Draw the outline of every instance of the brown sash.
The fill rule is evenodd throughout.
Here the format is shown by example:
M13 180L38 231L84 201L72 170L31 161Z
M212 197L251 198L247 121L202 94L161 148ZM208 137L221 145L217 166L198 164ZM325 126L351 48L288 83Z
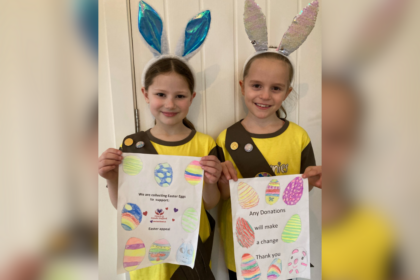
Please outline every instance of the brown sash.
M201 237L198 238L198 244L197 248L195 264L194 269L191 269L190 267L182 265L179 266L170 279L173 280L182 280L186 279L197 280L216 280L210 268L210 264L213 242L214 233L215 227L215 221L211 215L206 211L206 213L210 223L211 232L209 238L204 242L202 242ZM154 154L158 154L156 150L150 140L146 132L141 131L141 132L134 134L128 136L124 138L123 144L121 150L125 153L133 153ZM126 138L130 138L133 140L133 144L129 146L124 145ZM140 141L144 141L144 146L141 148L136 148L136 143Z
M233 159L241 174L245 178L251 178L262 172L268 173L272 176L276 176L272 169L252 139L250 133L247 131L245 129L241 123L242 120L239 121L227 129L226 136L225 146L229 153ZM252 144L253 150L249 152L245 151L244 147L247 144ZM238 147L235 151L231 149L231 144L234 142L238 143Z

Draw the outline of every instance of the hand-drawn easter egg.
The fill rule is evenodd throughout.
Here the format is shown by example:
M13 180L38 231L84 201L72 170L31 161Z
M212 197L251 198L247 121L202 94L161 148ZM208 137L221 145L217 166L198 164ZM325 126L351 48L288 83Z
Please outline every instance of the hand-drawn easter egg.
M203 171L198 161L192 161L187 167L184 174L186 181L190 184L194 186L198 184L202 179L203 176L202 171Z
M299 215L295 214L290 218L286 224L282 233L282 240L287 243L291 243L296 241L301 231L301 220Z
M251 255L247 253L242 256L241 266L242 276L243 276L245 280L256 280L260 278L261 274L258 264L252 255Z
M156 182L157 182L159 186L163 187L167 187L172 183L173 177L173 172L172 168L169 163L159 163L155 168L154 174Z
M294 249L291 254L291 256L288 261L287 270L289 274L296 275L304 271L309 265L307 259L308 259L307 252L302 248L297 248L299 249Z
M136 156L125 156L123 159L123 169L124 173L128 174L133 176L139 174L143 167L143 163L142 163L141 159Z
M249 185L241 181L238 185L238 198L240 206L244 209L248 209L257 206L259 202L259 198L257 192Z
M253 229L251 225L244 219L240 217L237 219L236 228L236 234L237 240L240 246L247 248L251 247L254 243L255 239L255 234Z
M301 177L296 177L288 184L283 194L283 201L288 205L294 205L299 202L302 196L303 192L303 181Z
M267 279L269 280L273 280L277 279L280 275L282 270L282 263L280 259L279 258L275 258L271 263L268 270L267 275Z
M152 263L157 264L161 262L166 259L169 255L171 250L171 246L169 242L165 239L160 239L153 242L153 243L149 250L149 256L148 254L149 259Z
M141 210L136 204L132 203L126 203L123 208L122 213L121 224L124 229L128 231L134 230L141 222L142 220L142 214Z
M265 193L266 202L270 205L272 205L278 201L280 193L280 185L277 179L272 179L274 180L271 180L266 189L266 195Z
M127 242L125 248L123 262L123 266L125 270L130 271L135 270L140 263L141 263L144 258L146 251L145 246L142 240L141 239L132 237Z
M270 177L271 175L269 173L265 172L261 172L259 173L254 177Z
M182 222L181 220L182 227L186 232L190 233L196 230L199 224L199 217L200 219L199 213L195 209L190 207L185 210L182 216Z
M178 249L176 255L176 260L180 263L187 265L189 265L193 262L195 254L193 245L189 242L185 242L181 244L181 245Z

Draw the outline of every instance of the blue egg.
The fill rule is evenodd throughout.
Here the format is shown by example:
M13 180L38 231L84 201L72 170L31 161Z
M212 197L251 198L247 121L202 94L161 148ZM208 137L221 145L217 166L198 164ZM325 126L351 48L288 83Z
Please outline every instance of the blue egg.
M195 254L193 245L189 242L184 242L178 249L176 255L176 259L179 263L187 265L191 264L193 262Z

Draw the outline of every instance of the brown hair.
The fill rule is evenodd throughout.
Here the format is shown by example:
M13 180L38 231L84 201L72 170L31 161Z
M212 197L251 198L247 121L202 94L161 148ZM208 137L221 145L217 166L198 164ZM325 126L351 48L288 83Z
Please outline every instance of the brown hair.
M261 58L276 59L284 62L288 65L289 65L289 82L287 86L287 90L288 90L293 80L294 74L294 70L292 65L289 59L286 57L280 54L272 52L267 52L255 56L250 59L245 66L243 74L243 80L245 80L245 78L248 74L249 70L251 66L254 61ZM287 117L287 113L285 109L282 104L280 109L285 115L285 120ZM275 111L278 118L280 118L280 114L279 111Z
M155 77L161 74L174 72L184 77L188 85L191 95L194 91L194 87L195 83L193 74L188 66L183 62L178 59L172 58L165 58L159 60L150 66L145 75L145 85L144 85L146 92L151 84L152 84ZM190 129L195 130L194 125L186 118L183 119L183 124Z

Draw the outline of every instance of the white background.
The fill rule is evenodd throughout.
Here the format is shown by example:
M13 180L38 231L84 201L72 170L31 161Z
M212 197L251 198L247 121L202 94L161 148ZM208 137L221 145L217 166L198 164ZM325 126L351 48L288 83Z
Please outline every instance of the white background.
M203 9L211 9L212 20L210 32L202 50L190 61L197 74L197 95L190 110L189 118L200 132L206 133L215 138L223 130L246 115L246 108L242 100L238 83L242 74L242 67L247 57L253 53L253 49L246 35L243 24L243 0L176 0L149 0L148 3L158 11L162 17L167 30L171 52L190 18ZM99 109L99 153L110 147L118 147L125 136L135 132L132 91L130 58L126 8L125 1L107 0L99 2ZM321 163L321 37L322 1L316 27L302 47L290 57L296 68L294 87L299 97L297 104L289 114L288 119L302 126L311 137L317 163ZM99 179L99 267L101 279L125 279L116 275L116 246L117 212L110 203L105 180ZM270 45L278 45L284 33L297 13L310 2L306 0L257 0L267 18ZM137 27L138 1L131 1L133 41L138 103L140 114L140 129L145 130L152 126L153 120L141 94L140 78L143 67L152 56L141 40ZM310 192L311 226L311 261L316 266L312 270L312 279L321 279L321 193L317 188ZM217 280L228 279L223 257L223 251L217 228L212 257L212 268ZM213 209L211 212L217 223L217 209Z

